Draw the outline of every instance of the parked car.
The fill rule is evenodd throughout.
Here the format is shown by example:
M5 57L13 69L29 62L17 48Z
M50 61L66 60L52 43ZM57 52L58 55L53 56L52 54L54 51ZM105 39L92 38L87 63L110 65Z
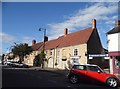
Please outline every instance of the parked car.
M10 61L4 61L3 63L4 65L8 65L12 62Z
M120 84L120 80L114 75L112 74L108 74L103 71L99 66L95 65L92 65L88 64L86 65L74 65L70 70L68 76L69 81L74 84L79 82L83 82L96 83L100 83L105 84L109 86L114 88L118 86Z
M15 67L24 68L28 68L29 66L25 64L17 62L12 62L11 61L10 66Z

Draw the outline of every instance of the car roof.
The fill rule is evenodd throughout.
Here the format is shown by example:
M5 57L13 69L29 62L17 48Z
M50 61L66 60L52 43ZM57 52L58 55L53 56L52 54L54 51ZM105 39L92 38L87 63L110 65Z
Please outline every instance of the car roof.
M94 64L78 64L76 65L72 65L75 66L98 66Z

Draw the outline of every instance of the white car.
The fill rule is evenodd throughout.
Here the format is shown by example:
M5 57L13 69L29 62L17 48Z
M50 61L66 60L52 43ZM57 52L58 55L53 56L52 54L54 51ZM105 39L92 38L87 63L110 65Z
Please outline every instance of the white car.
M12 61L4 61L4 65L9 65L11 62Z
M29 66L25 64L17 62L12 62L11 61L10 66L15 67L24 68L28 68Z

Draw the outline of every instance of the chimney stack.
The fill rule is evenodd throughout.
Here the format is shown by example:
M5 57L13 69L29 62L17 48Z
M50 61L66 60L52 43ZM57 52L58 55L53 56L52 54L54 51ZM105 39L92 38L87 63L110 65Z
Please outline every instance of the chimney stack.
M115 26L117 26L115 27L120 26L120 20L116 20L118 21L115 21Z
M68 33L68 29L66 27L64 30L64 37L66 37Z
M32 45L36 44L36 40L32 40Z
M92 29L95 29L96 27L96 19L92 19Z
M48 37L46 35L44 38L44 42L48 41Z

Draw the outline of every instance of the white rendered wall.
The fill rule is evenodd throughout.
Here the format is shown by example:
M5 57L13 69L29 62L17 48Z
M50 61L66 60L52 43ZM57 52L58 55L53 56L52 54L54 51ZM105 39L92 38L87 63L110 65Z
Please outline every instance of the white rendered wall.
M108 37L108 50L109 52L113 52L120 51L120 33L116 33L112 34L109 34Z

